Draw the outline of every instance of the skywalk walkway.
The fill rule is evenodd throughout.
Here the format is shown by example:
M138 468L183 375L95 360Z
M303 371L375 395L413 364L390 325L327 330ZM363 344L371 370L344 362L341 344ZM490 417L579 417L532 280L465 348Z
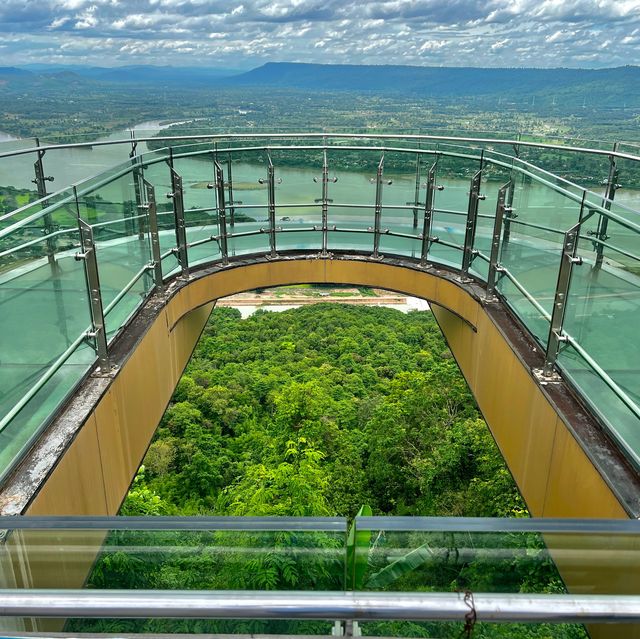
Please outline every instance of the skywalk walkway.
M284 135L203 137L164 141L174 147L136 155L101 175L47 194L46 166L65 145L0 154L0 164L32 158L38 200L0 216L0 476L7 481L76 391L93 375L115 377L113 353L139 311L155 300L161 303L208 272L231 273L252 265L291 265L287 275L278 275L279 284L313 280L323 264L337 276L352 277L354 263L374 274L384 265L435 278L445 273L449 282L470 293L483 309L503 308L522 329L543 359L530 376L543 389L562 383L588 411L632 476L640 467L640 339L636 323L640 315L640 213L614 200L621 181L640 186L640 158L617 150L578 149L517 141L445 139L426 136ZM569 159L573 165L604 174L604 185L596 193L551 173L522 158L527 150ZM227 292L247 291L260 285L247 268ZM476 331L475 321L440 295L429 300L462 318ZM414 294L401 278L384 280L387 288ZM222 296L222 287L201 295L200 305ZM436 311L447 340L456 341Z

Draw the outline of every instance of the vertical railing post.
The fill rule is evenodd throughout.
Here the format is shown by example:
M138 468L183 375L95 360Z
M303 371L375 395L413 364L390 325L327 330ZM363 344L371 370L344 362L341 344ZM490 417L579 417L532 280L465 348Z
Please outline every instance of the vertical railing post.
M218 208L218 216L220 233L219 238L220 246L222 257L222 265L228 265L228 239L227 234L226 211L225 185L223 168L217 160L214 161L215 171Z
M503 243L506 247L510 240L512 220L516 219L517 215L513 211L513 204L515 192L515 180L511 177L508 191L506 195L505 203L504 230Z
M233 185L232 170L232 158L229 152L227 160L227 181L228 197L229 219L232 234L234 229L235 221L235 204L242 204L242 202L238 202L234 201Z
M96 251L92 226L80 218L79 205L76 187L73 187L82 252L76 254L75 259L84 261L86 282L88 291L92 329L88 336L95 340L95 348L98 358L98 364L101 372L105 373L111 370L109 358L106 332Z
M372 255L373 259L381 259L382 257L379 252L381 229L382 201L383 181L384 157L383 154L377 167L376 184L375 202L374 215L374 225L373 229L374 233L374 246Z
M432 235L435 190L443 190L444 187L435 185L436 175L437 159L430 168L427 176L423 223L422 237L421 258L420 265L425 268L428 263L428 256L433 242L438 239Z
M471 265L475 256L474 249L475 232L477 223L479 201L485 199L480 193L481 180L482 174L482 167L474 175L471 182L465 232L461 273L463 278L467 277Z
M46 198L48 194L46 187L46 181L54 182L54 176L45 176L43 161L45 151L37 150L37 158L34 167L35 179L31 181L36 185L39 200ZM43 220L44 232L46 238L47 256L49 264L53 266L56 264L55 256L57 247L56 238L51 234L56 230L50 213L46 213ZM42 209L47 208L49 203L46 200L42 202ZM36 138L36 146L39 147L40 143L38 138Z
M188 254L187 247L184 206L182 177L176 172L171 163L170 167L172 192L167 197L172 199L173 205L176 242L177 258L181 268L181 276L185 278L189 278Z
M415 187L414 201L405 203L408 205L413 205L413 229L417 229L418 225L418 219L420 203L419 198L420 194L421 180L421 175L420 171L421 169L420 162L421 156L417 153L416 158Z
M560 346L564 339L562 335L572 271L574 264L582 264L581 258L576 257L579 236L580 222L565 233L561 260L555 294L544 365L542 375L548 378L554 376L554 368L560 350ZM584 196L582 205L584 209Z
M328 205L330 201L328 195L329 173L326 148L323 152L322 194L322 243L320 255L321 258L327 258L331 256L328 251Z
M494 224L488 272L486 292L486 300L491 300L494 296L495 289L498 270L498 262L500 253L503 219L507 210L506 201L512 182L510 181L499 189L498 193Z
M131 162L133 167L132 172L135 196L136 204L136 211L138 239L144 240L145 234L145 229L144 218L139 215L139 212L146 207L143 195L145 190L144 181L144 175L141 158L138 156L131 157Z
M152 260L154 275L155 292L159 295L164 294L164 288L158 226L157 211L157 205L155 195L155 189L151 183L143 179L142 184L145 190L146 198L146 208L148 220L151 243Z
M276 214L275 191L275 171L270 155L268 159L267 176L268 208L268 220L269 226L268 230L269 236L269 244L270 250L269 257L274 260L277 256L276 243Z
M607 210L611 210L611 204L614 199L616 191L620 186L618 183L619 173L615 156L609 156L610 164L609 173L606 184L606 189L603 203L603 207ZM595 232L595 237L600 241L594 242L596 254L595 266L599 268L602 264L604 249L603 243L609 238L607 234L609 218L605 215L600 214L597 228ZM617 152L619 143L614 143L613 152Z

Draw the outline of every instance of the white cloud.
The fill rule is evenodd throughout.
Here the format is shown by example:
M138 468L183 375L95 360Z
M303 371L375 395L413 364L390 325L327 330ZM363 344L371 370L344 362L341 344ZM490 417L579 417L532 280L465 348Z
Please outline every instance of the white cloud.
M640 0L446 0L369 0L358 3L354 0L0 0L0 41L12 36L24 37L23 47L11 46L3 54L4 64L14 64L35 56L42 62L42 51L58 52L70 34L87 53L99 42L102 54L90 62L102 65L111 53L121 61L145 63L173 63L171 56L198 64L204 54L219 65L265 61L276 52L279 60L428 64L521 66L527 64L555 66L578 66L587 62L594 67L640 63ZM500 52L500 56L487 56L488 52Z
M97 6L93 5L77 16L76 17L76 22L74 26L75 29L90 29L95 27L98 23L98 19L96 15Z

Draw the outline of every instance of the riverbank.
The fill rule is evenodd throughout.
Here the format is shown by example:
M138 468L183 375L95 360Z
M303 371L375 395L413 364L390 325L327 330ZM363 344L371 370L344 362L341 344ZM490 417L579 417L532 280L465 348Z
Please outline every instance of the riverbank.
M405 313L414 310L429 310L429 305L427 301L417 298L411 297L380 289L376 289L349 287L338 287L329 289L309 287L302 288L292 287L284 287L243 293L220 299L217 303L217 307L231 307L239 310L243 318L250 317L257 309L276 312L313 304L324 303L336 303L354 305L379 306L397 309Z

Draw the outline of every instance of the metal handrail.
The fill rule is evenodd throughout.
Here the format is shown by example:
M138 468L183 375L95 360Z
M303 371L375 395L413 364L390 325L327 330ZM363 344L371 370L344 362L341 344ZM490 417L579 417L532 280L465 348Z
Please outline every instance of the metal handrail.
M126 139L61 144L27 148L0 153L0 158L9 157L58 149L76 149L88 147L120 145L121 144L131 145L132 141L138 142L191 140L195 142L208 141L220 141L250 139L351 139L381 139L388 140L399 139L407 141L423 142L427 141L440 142L458 142L482 144L493 144L520 147L547 149L611 157L636 161L640 161L640 155L636 155L607 149L593 149L586 147L576 147L572 146L510 139L482 138L434 135L402 134L324 133L257 133L248 135L244 133L210 134L172 136L130 137ZM404 149L414 151L418 149Z
M465 621L471 609L479 622L611 623L636 623L640 621L640 595L558 595L473 593L472 597L464 593L422 592L417 593L389 592L304 592L143 590L0 590L0 615L10 617L77 618L166 618L359 620Z
M401 147L344 145L340 146L330 146L326 144L320 145L294 145L235 147L224 150L228 153L267 151L311 150L334 149L341 151L355 151L390 152L446 156L479 161L481 157L465 153L432 149L409 149ZM514 166L513 162L506 162L485 156L483 161L511 170L515 170L577 203L581 203L585 194L589 193L602 201L601 196L567 180L561 179L567 186L577 189L584 195L579 195L534 173L523 168ZM98 176L93 176L74 183L78 196L82 197L128 174L135 168L129 161L124 161L118 170L110 170L108 176L94 183ZM70 194L64 198L23 219L5 228L0 230L0 238L38 219L64 205L74 202L74 195ZM606 201L602 205L589 202L589 208L632 230L640 232L640 226L613 213L603 205ZM19 214L41 203L46 205L47 201L69 190L68 185L58 191L6 214L3 219ZM208 149L173 154L175 159L215 154L214 149ZM140 166L146 167L166 161L167 157L161 156L142 161ZM533 165L522 161L525 165L557 178L558 177ZM148 155L157 155L156 150L138 156L141 160ZM82 185L90 184L89 188L82 189ZM511 161L516 159L506 155Z

